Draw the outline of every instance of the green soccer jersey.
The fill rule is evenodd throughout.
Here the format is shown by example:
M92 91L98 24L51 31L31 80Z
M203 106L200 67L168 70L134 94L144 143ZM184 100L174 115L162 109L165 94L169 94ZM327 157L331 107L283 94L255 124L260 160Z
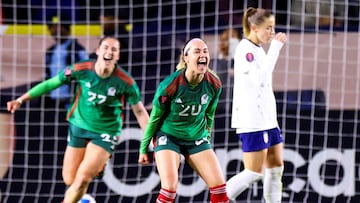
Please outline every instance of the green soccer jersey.
M104 78L100 78L96 73L94 69L95 61L85 61L68 67L59 73L58 76L62 83L68 83L74 80L78 83L74 99L68 110L67 118L70 123L86 130L98 133L106 133L110 135L119 135L122 127L122 110L124 106L124 101L127 101L130 105L137 104L141 99L139 88L133 78L124 70L118 67L115 68L111 76Z
M161 82L155 94L153 102L153 109L150 115L150 119L143 138L140 151L142 153L146 153L148 144L157 131L159 130L174 137L188 141L198 140L210 136L210 130L212 127L215 111L221 91L221 82L217 76L210 72L206 73L201 83L195 86L191 86L187 81L185 77L185 69L177 71L166 78Z

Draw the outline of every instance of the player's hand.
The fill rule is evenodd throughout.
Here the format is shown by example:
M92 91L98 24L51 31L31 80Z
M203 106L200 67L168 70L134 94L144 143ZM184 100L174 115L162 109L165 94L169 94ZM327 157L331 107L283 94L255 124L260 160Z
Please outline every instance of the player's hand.
M13 100L8 102L7 103L7 110L12 113L13 113L21 106L22 102L20 102L17 100Z
M276 34L274 38L274 39L283 43L285 43L287 40L286 34L281 32L280 32Z
M143 164L141 165L146 165L150 163L150 161L147 154L140 154L139 156L138 163Z

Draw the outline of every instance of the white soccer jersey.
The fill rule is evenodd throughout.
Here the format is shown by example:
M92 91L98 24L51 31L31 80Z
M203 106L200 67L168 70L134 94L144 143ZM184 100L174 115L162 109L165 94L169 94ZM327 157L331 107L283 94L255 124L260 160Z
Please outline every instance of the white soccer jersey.
M257 45L246 39L242 39L236 48L234 60L234 85L232 113L232 120L231 127L237 129L237 133L250 132L270 129L278 127L276 107L276 102L272 86L272 74L281 49L284 44L276 40L272 40L267 54L262 47Z

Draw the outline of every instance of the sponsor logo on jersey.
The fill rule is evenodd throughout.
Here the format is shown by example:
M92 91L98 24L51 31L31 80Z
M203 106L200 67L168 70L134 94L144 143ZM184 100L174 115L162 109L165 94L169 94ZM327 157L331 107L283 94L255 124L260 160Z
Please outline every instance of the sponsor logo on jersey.
M90 82L86 82L85 86L89 88L91 88L91 83Z
M201 140L197 140L195 141L195 145L199 146L200 145L205 142L207 142L209 145L209 140L206 138L202 138Z
M181 104L182 102L181 98L177 98L175 101L176 103Z
M195 143L195 145L199 146L200 145L205 141L203 140L196 140Z

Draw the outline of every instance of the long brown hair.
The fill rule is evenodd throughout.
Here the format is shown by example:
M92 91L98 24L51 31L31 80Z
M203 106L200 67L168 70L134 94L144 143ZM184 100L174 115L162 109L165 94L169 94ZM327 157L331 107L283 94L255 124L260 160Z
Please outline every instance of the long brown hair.
M245 37L249 36L251 29L251 24L260 25L267 19L273 15L271 12L261 8L257 8L249 7L245 12L243 16L243 32L245 36Z
M117 37L111 36L105 36L103 37L99 40L98 46L100 47L103 41L105 41L107 39L113 39L118 41L121 49L121 44L119 40L120 39L115 38Z

